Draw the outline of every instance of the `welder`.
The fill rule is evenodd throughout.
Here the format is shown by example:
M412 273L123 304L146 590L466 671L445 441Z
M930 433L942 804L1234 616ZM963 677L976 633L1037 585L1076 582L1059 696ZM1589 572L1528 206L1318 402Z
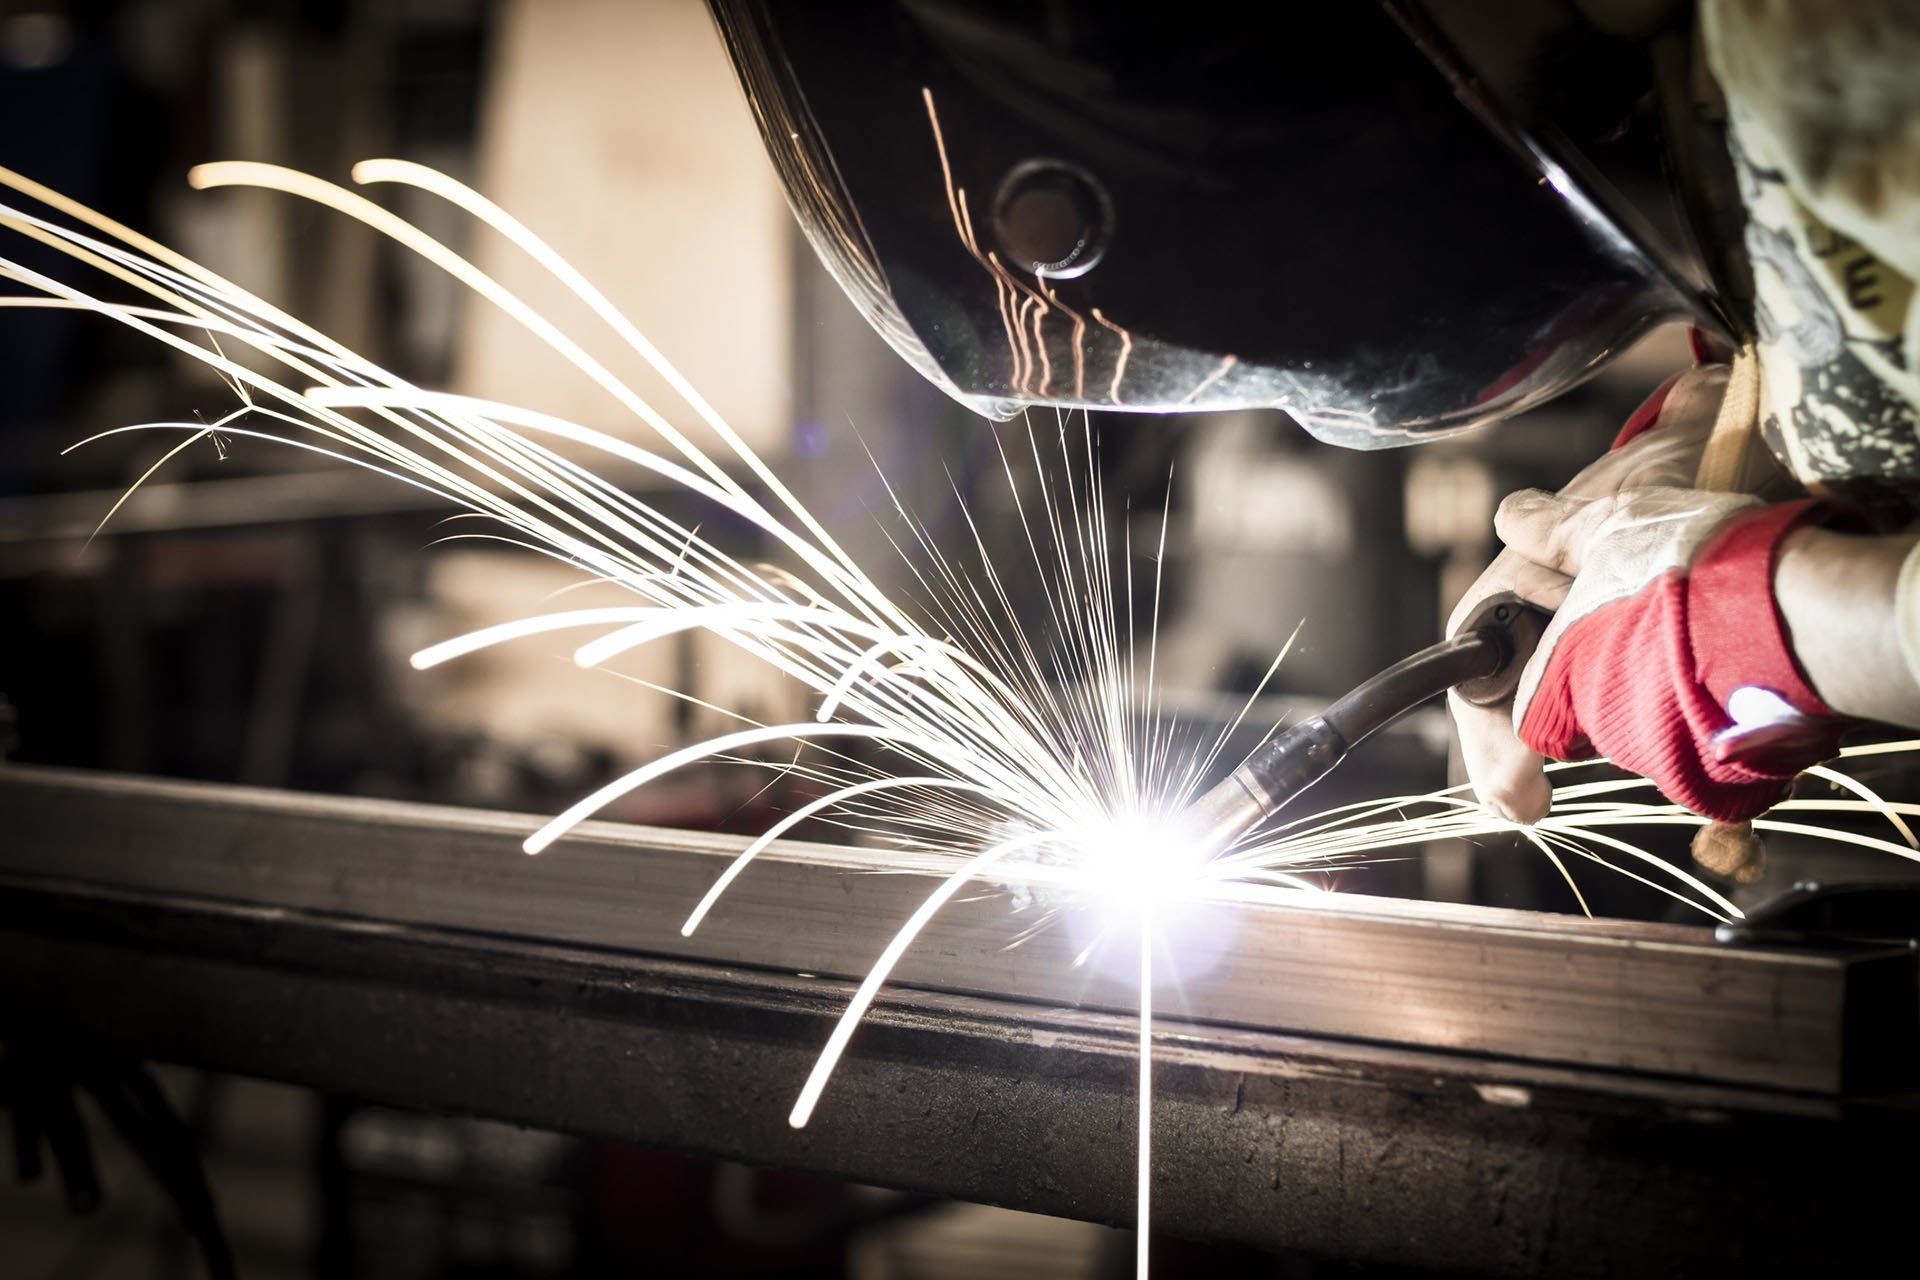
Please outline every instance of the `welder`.
M952 396L995 420L1037 405L1162 412L1274 407L1329 444L1368 449L1433 439L1504 420L1564 393L1654 325L1690 323L1697 365L1674 374L1621 428L1614 448L1559 491L1512 494L1494 520L1506 548L1458 606L1456 625L1508 591L1553 613L1508 699L1488 707L1453 699L1470 779L1484 805L1523 823L1547 812L1543 758L1611 757L1692 810L1730 824L1763 812L1859 720L1920 724L1920 560L1911 523L1920 486L1920 7L1897 0L1411 0L1293 5L900 0L799 5L712 0L721 30L799 221L827 266L893 348ZM1669 249L1605 174L1606 138L1649 106L1661 123L1670 189L1696 251Z

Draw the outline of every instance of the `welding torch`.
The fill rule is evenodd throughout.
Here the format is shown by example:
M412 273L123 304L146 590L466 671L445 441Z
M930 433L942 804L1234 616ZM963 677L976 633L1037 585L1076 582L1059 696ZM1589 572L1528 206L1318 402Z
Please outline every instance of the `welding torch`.
M1318 715L1278 734L1190 806L1183 818L1186 826L1214 852L1224 850L1278 809L1327 774L1355 746L1377 730L1430 699L1451 690L1474 706L1493 707L1512 699L1522 671L1537 646L1551 616L1512 592L1491 596L1454 636L1416 653L1367 680Z

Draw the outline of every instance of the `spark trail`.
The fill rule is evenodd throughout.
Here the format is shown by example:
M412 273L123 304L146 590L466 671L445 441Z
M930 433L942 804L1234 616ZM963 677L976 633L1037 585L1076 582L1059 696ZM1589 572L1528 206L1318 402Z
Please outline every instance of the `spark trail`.
M397 159L356 165L356 183L412 186L447 200L530 256L659 375L700 421L703 443L682 431L566 333L459 254L358 192L279 166L228 162L195 169L194 186L268 188L334 208L432 262L562 356L630 413L648 445L525 408L417 387L204 267L22 176L0 168L0 227L61 254L72 270L48 275L0 252L1 306L90 311L215 370L239 402L216 421L157 421L116 428L91 439L150 432L177 437L141 481L196 441L268 440L359 467L494 521L503 539L625 590L629 606L552 612L451 638L413 655L419 669L532 637L575 636L574 661L596 668L655 640L698 629L794 680L816 700L812 719L780 725L754 722L647 762L568 807L525 842L528 854L545 850L585 819L673 771L715 759L782 771L818 786L821 794L746 846L687 917L691 934L772 840L808 818L885 831L951 862L949 876L886 944L797 1096L790 1121L807 1123L864 1013L923 927L944 904L976 881L1026 880L1102 905L1115 938L1138 939L1140 1090L1137 1116L1139 1268L1145 1274L1151 1156L1151 1059L1157 904L1186 897L1226 900L1278 886L1317 892L1315 874L1419 843L1516 831L1456 793L1389 799L1268 827L1208 860L1180 839L1174 819L1210 778L1239 721L1204 739L1161 713L1154 696L1157 630L1135 640L1136 604L1158 619L1161 558L1136 602L1127 531L1109 524L1090 438L1065 420L1026 432L1029 494L1002 437L995 437L1018 523L1019 565L996 560L969 511L963 560L940 548L896 496L902 555L921 591L912 605L889 596L710 405L578 270L487 198L438 172ZM1725 919L1738 910L1710 886L1613 834L1619 826L1697 822L1679 809L1618 798L1632 784L1609 781L1561 788L1550 818L1521 833L1569 877L1567 857L1600 862ZM766 541L779 563L748 561L610 479L638 473L740 519ZM1758 824L1917 857L1903 819L1920 808L1888 804L1855 783L1853 801L1792 801L1775 814L1879 814L1899 829L1900 843L1775 817ZM1022 623L1020 579L1039 583L1040 641ZM797 751L772 763L753 753L780 742Z

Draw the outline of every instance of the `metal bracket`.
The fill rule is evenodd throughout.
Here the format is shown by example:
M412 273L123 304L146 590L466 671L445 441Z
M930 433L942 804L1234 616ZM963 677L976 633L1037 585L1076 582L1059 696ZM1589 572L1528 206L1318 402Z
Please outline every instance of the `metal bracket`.
M1836 943L1870 943L1905 946L1920 952L1920 883L1864 882L1829 884L1803 880L1738 921L1720 924L1715 930L1716 941L1729 946L1766 945L1816 945Z

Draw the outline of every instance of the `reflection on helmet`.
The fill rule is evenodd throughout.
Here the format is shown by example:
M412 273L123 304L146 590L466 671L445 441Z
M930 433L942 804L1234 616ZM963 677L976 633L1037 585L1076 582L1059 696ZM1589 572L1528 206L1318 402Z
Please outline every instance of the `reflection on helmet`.
M1566 390L1651 324L1691 313L1686 292L1539 143L1505 124L1453 69L1440 43L1400 4L1313 5L1022 3L712 0L726 42L797 215L824 262L893 348L949 393L988 417L1004 418L1031 404L1153 411L1274 406L1334 443L1368 449L1451 432L1513 414Z

